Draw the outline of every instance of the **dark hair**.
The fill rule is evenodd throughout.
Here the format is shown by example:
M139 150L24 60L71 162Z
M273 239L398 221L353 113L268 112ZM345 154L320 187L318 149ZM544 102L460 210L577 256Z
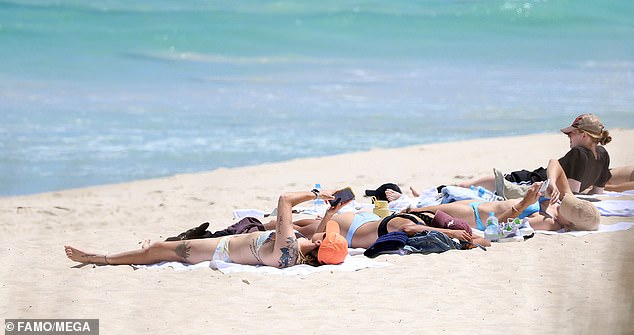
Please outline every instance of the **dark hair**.
M318 260L318 256L317 258L319 247L318 247L313 250L305 255L302 255L301 258L300 263L302 264L306 264L312 266L318 266L322 265Z

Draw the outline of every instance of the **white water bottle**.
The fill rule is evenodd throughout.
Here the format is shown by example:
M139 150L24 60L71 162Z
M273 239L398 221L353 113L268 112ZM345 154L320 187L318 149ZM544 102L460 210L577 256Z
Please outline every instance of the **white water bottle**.
M498 224L498 220L494 212L490 212L490 214L486 221L486 226L484 234L486 239L490 241L491 242L496 242L500 240L501 234L502 233Z

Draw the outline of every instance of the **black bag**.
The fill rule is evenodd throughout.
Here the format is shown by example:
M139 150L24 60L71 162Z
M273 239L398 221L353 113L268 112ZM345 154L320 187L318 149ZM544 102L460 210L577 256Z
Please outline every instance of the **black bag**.
M262 223L257 218L251 217L245 217L234 224L222 230L217 231L213 233L207 230L210 223L206 222L197 227L192 228L175 236L167 238L166 241L174 241L196 239L220 237L230 235L243 234L258 231L264 231L266 230Z
M514 171L509 174L505 175L505 179L511 182L519 184L531 184L544 181L548 179L547 174L547 170L543 166L533 171L522 170L518 171Z

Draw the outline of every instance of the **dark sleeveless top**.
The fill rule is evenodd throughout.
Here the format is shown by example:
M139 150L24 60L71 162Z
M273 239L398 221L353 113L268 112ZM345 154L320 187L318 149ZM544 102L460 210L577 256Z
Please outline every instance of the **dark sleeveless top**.
M573 148L569 151L559 161L568 179L578 180L581 184L579 192L582 192L591 186L604 187L607 182L611 177L609 169L610 159L609 154L603 146L596 146L597 157L596 160L592 151L582 146L578 146Z

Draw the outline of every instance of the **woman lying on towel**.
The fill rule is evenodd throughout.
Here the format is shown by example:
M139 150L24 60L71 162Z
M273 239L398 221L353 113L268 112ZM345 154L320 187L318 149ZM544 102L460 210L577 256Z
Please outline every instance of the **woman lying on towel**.
M193 264L204 261L217 260L248 265L265 265L282 268L300 264L307 264L315 266L323 264L341 264L348 253L347 244L345 238L339 234L339 228L336 222L327 222L323 227L324 234L316 234L311 240L301 237L297 238L293 230L292 217L292 207L300 203L313 199L315 195L311 192L294 192L280 196L278 202L278 212L275 230L215 238L162 242L154 243L145 248L108 255L84 252L71 246L65 246L65 251L68 258L77 262L110 265L133 264L152 264L164 261L175 261ZM325 191L318 195L322 200L333 200L332 192Z
M472 236L472 231L468 223L459 219L455 219L444 213L440 212L430 215L426 213L396 213L385 218L380 217L370 212L348 213L336 213L346 202L334 207L329 208L322 219L304 219L293 222L295 229L307 237L321 239L325 232L326 222L335 221L340 229L339 234L344 236L348 246L352 248L368 248L381 236L394 231L402 231L412 236L419 232L428 231L438 231L474 247L475 245L490 246L490 242L478 236ZM263 225L267 229L273 229L277 224L276 219Z
M590 202L576 198L573 194L565 174L558 160L550 160L548 167L551 182L549 187L551 199L540 197L539 190L541 182L533 184L522 199L513 199L504 201L484 202L469 200L458 201L450 203L413 209L410 211L414 212L433 211L441 210L456 218L462 219L468 222L470 226L482 230L486 229L482 221L486 219L493 211L500 222L505 221L509 218L522 217L527 217L531 226L535 229L542 230L559 230L563 228L567 230L596 230L600 219L599 210Z
M422 231L439 231L459 240L485 246L491 245L486 239L471 234L471 227L481 230L485 229L482 219L486 220L490 212L494 212L500 222L517 217L528 217L532 228L542 230L559 230L563 228L570 230L596 230L599 222L599 212L590 202L578 199L571 192L566 176L557 160L551 160L548 165L554 182L549 186L551 198L538 203L540 196L538 191L542 183L533 184L524 198L492 202L476 202L468 200L433 206L405 210L382 219L372 213L346 213L336 214L335 209L329 209L321 222L314 219L299 220L294 222L295 228L307 237L320 237L324 231L325 223L332 219L338 223L341 235L346 237L349 247L358 248L368 248L381 236L393 231L402 231L411 236ZM276 223L272 221L264 225L268 229L273 229Z

